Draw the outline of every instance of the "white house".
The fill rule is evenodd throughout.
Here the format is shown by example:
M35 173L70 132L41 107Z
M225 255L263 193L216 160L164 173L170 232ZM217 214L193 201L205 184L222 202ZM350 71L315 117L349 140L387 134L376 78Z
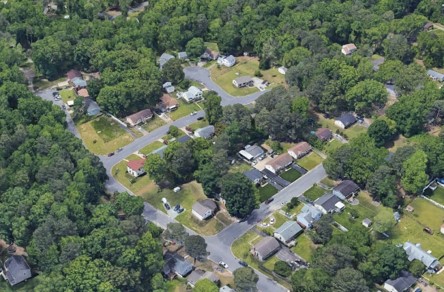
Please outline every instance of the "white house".
M198 88L194 86L191 86L188 90L187 92L183 93L182 97L183 97L185 101L190 102L191 102L202 99L203 95L203 92Z
M128 161L127 166L127 172L131 175L135 177L138 177L145 173L144 167L145 161L145 159L137 159L139 160L134 160Z
M213 216L217 209L217 205L214 201L209 199L204 199L206 200L197 201L192 207L192 213L197 219L201 220L201 221L209 218Z
M302 142L298 143L289 149L288 150L288 154L294 158L295 159L299 159L309 153L312 149L312 147L306 142Z
M351 43L349 44L343 45L341 50L342 54L347 55L345 56L350 55L357 50L357 48L355 44Z
M335 125L342 129L345 129L349 127L355 123L357 121L353 114L349 113L342 113L341 116L335 119Z
M283 67L279 67L278 70L279 73L285 75L288 69L287 68L282 66Z
M227 67L231 67L235 65L236 61L235 57L232 55L228 56L221 56L217 59L217 63L220 65L223 65Z

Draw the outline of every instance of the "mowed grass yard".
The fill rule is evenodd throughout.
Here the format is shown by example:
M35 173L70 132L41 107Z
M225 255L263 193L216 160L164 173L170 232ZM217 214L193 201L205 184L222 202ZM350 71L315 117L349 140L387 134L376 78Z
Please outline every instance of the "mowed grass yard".
M143 123L142 128L149 132L150 132L166 124L166 122L159 117L155 115L154 115L153 119L152 119L144 124Z
M64 103L66 103L71 100L74 101L76 97L76 95L73 89L63 89L65 90L61 90L59 93Z
M303 233L296 238L296 245L290 249L292 250L292 251L300 256L306 261L310 262L314 253L316 249L316 245L313 243L309 236L305 233Z
M114 121L111 119L103 115L89 122L79 125L77 128L81 136L84 143L89 150L95 154L106 154L114 151L128 144L134 140L132 136L127 133Z
M155 150L163 146L164 145L163 143L159 141L156 141L147 145L138 151L141 153L147 155L154 151Z
M195 103L188 103L186 102L182 99L178 99L179 105L179 106L176 110L169 113L168 112L169 117L173 120L176 120L188 115L189 115L193 112L197 112L201 110L201 108Z
M200 120L193 123L188 126L188 127L194 131L197 129L205 127L209 125L208 121L205 118L204 120Z
M257 58L247 57L236 57L236 64L232 67L228 68L224 66L213 66L211 70L211 76L214 81L228 93L235 96L244 96L258 91L257 87L245 88L236 88L232 83L233 80L239 77L244 76L254 77L254 73L259 69L259 62ZM268 70L260 70L263 76L258 78L269 81L272 87L279 85L285 85L285 80L284 76L278 72L276 68L272 68Z
M303 194L303 196L312 201L313 201L320 197L325 193L326 193L326 190L316 185L314 185Z
M327 144L325 144L324 149L323 149L326 154L330 154L343 145L343 143L335 139L330 140L332 141L327 142Z
M302 176L301 173L296 170L292 168L289 169L281 174L280 173L280 177L288 181L289 182L293 182L298 179L298 178Z
M297 159L297 164L302 167L306 169L306 170L310 170L314 168L321 163L322 163L323 159L322 157L315 152L312 151L312 152L298 160Z
M262 187L256 187L257 193L258 198L261 203L265 201L270 198L278 192L278 190L271 185L269 184L266 185Z
M439 203L444 205L444 187L438 186L438 187L433 193L429 198Z
M363 133L367 133L367 128L357 123L356 123L350 127L344 130L338 127L334 124L334 119L327 119L320 114L317 115L318 121L318 123L323 127L328 128L334 133L338 132L337 131L348 140L349 140L358 136Z

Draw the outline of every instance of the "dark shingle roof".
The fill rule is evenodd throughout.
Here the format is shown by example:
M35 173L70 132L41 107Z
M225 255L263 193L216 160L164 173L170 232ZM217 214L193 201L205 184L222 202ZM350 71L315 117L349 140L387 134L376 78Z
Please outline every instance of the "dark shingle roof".
M351 180L345 180L343 181L332 190L340 193L347 198L348 197L358 190L360 189L358 185Z
M7 280L10 284L12 286L24 281L30 278L31 276L31 270L28 264L24 258L23 256L14 255L10 257L5 261L4 265L7 271L5 272L5 276Z
M279 242L273 237L268 236L264 238L254 246L255 250L264 258L271 254L273 252L277 250L280 246Z
M322 196L315 201L314 204L322 206L327 212L329 212L335 209L336 209L335 204L341 201L338 197L332 194L326 194Z
M399 277L393 280L389 279L385 282L385 283L390 285L396 289L398 291L405 291L415 284L417 280L412 274L406 271L402 271Z
M247 171L243 173L248 179L254 183L258 180L261 180L264 176L264 174L258 170L254 168L252 169Z
M341 116L336 119L340 121L345 125L343 126L347 127L351 125L356 122L356 119L353 114L349 113L342 113Z

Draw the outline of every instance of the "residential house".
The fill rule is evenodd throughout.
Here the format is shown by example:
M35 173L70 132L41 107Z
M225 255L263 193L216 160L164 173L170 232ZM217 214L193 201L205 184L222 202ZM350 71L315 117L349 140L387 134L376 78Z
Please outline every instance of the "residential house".
M296 238L297 236L303 232L303 230L301 226L295 221L288 221L274 231L274 237L284 244L288 246L292 240Z
M194 135L197 137L201 137L207 139L211 138L214 134L215 133L215 129L213 125L211 125L195 130Z
M163 84L163 88L166 92L167 93L169 94L174 92L175 91L175 87L173 86L171 82L166 82Z
M187 278L187 283L193 288L194 288L196 283L204 277L205 271L204 271L200 269L196 269L189 274Z
M362 225L367 228L368 228L372 225L372 221L368 218L366 218L362 221Z
M244 149L245 150L240 150L238 153L239 156L245 160L251 163L257 160L261 160L265 156L265 152L260 146L256 145L246 145Z
M332 131L330 129L326 128L320 128L316 130L315 134L318 139L322 141L328 141L332 139Z
M207 271L204 275L203 277L204 279L208 279L209 280L217 285L221 284L220 283L220 279L215 273Z
M27 280L27 279L31 278L32 274L31 273L31 269L28 264L24 257L19 255L13 255L5 260L1 274L6 281L12 286L13 286Z
M351 43L349 44L343 45L341 50L342 54L347 55L345 56L350 55L357 50L357 46L356 48L355 44Z
M209 199L204 199L193 204L192 209L192 213L197 219L201 220L205 220L213 216L217 210L217 206L216 204L213 200Z
M164 145L155 150L150 153L151 154L156 154L163 158L165 150L166 150L167 146L168 145Z
M351 180L344 180L339 184L335 187L333 188L332 193L338 197L342 200L348 199L358 193L360 189L358 185L354 182Z
M335 120L335 125L342 129L345 129L349 127L355 123L357 121L354 115L350 113L342 113L340 117Z
M178 55L178 59L184 60L188 58L188 57L187 53L183 51L184 52L179 52Z
M70 81L73 87L77 90L81 89L82 88L86 88L87 86L87 82L80 77L75 77Z
M164 255L164 259L163 274L170 279L174 278L175 276L184 277L190 273L193 269L193 265L187 261L182 257L179 255L175 253L168 252Z
M297 216L297 222L304 228L310 229L316 221L318 221L322 216L322 212L315 207L311 205L307 204L305 204L301 210L301 211Z
M279 67L278 70L279 73L285 75L288 70L286 67L282 66L283 67Z
M70 69L72 70L69 70L66 74L68 81L72 81L75 78L82 78L82 75L80 71L74 69Z
M255 168L252 169L247 171L243 173L252 183L257 185L259 184L263 184L264 180L265 182L266 177L262 172Z
M427 70L427 75L431 78L436 81L443 82L444 82L444 74L438 72L433 70Z
M86 88L82 88L77 91L77 95L84 98L88 98L89 97L89 93L87 89Z
M203 60L217 60L219 57L219 53L216 51L210 50L208 47L203 54L202 54L200 58Z
M294 158L295 159L299 159L309 153L312 149L311 145L306 142L301 142L288 149L288 154Z
M428 272L433 273L438 272L441 267L440 263L437 258L436 258L430 254L432 253L424 251L419 243L415 245L415 244L412 243L408 241L404 243L403 248L407 254L408 258L409 261L418 260L422 262L426 267Z
M314 206L324 214L325 214L342 211L345 207L345 206L338 197L332 194L326 194L314 201Z
M288 153L284 153L274 158L268 162L265 166L265 168L272 172L276 174L280 171L286 168L292 164L293 163L293 159L292 158Z
M153 114L151 110L150 109L147 109L140 111L131 115L126 117L126 122L131 126L135 126L145 122L153 118Z
M74 106L74 100L69 100L65 103L70 107Z
M236 61L235 57L232 55L228 56L222 56L218 57L217 62L219 65L223 65L227 67L231 67L235 65Z
M196 101L202 99L203 95L203 92L198 88L194 86L191 86L188 90L188 91L183 93L182 96L183 97L185 101L190 102Z
M193 139L189 136L187 135L183 135L185 136L182 136L176 139L176 141L182 144L183 143L185 143Z
M254 85L254 83L251 77L247 76L242 76L233 80L232 82L235 87L240 88L252 86Z
M179 106L179 104L177 100L168 94L163 94L161 98L160 97L160 101L157 105L157 108L161 110L163 112L170 112L176 110Z
M144 174L145 174L144 166L145 162L145 159L138 159L136 160L131 160L127 162L127 172L134 177L138 177Z
M281 247L279 243L274 237L268 236L266 237L265 237L255 245L253 246L252 251L253 255L256 256L259 260L264 261L278 251Z
M400 276L397 278L393 280L392 279L388 279L384 284L383 288L389 292L402 292L407 291L416 283L417 279L410 273L406 271L401 271Z
M173 55L165 53L164 53L160 56L159 61L160 69L162 69L165 64L170 60L176 58Z
M85 106L87 110L87 115L89 116L93 116L98 115L101 111L100 107L99 106L95 101L90 98L86 98L85 101Z

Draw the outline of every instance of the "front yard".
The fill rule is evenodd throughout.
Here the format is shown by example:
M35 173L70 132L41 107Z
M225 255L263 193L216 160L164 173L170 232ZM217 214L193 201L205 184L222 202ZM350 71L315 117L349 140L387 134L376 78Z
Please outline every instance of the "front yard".
M188 127L194 131L197 129L205 127L209 125L208 121L205 119L201 120L200 120L193 123L188 126Z
M322 188L316 185L314 185L303 194L304 197L312 201L314 201L318 198L322 196L327 191Z
M151 120L143 124L141 127L147 131L150 132L166 124L166 122L159 117L155 115Z
M320 155L315 152L312 151L312 152L298 160L297 159L297 164L302 167L306 169L306 170L310 170L314 168L321 163L322 163L323 159Z
M138 151L141 153L147 155L154 151L155 150L163 146L164 144L162 142L158 141L154 141L153 143L147 145Z
M201 108L195 103L188 103L186 102L182 99L178 99L179 105L179 107L175 110L169 113L168 112L169 117L173 120L176 120L188 115L189 115L193 112L197 112L201 110Z
M289 182L293 182L299 178L300 176L301 178L301 173L296 170L292 168L290 168L290 169L286 171L281 174L280 173L280 177L284 179Z
M259 200L261 203L265 201L270 198L278 192L276 188L269 184L268 184L263 187L256 187L258 195Z
M133 137L127 133L112 119L103 115L89 122L79 125L77 128L85 145L92 153L102 155L116 150L128 144L133 141Z

